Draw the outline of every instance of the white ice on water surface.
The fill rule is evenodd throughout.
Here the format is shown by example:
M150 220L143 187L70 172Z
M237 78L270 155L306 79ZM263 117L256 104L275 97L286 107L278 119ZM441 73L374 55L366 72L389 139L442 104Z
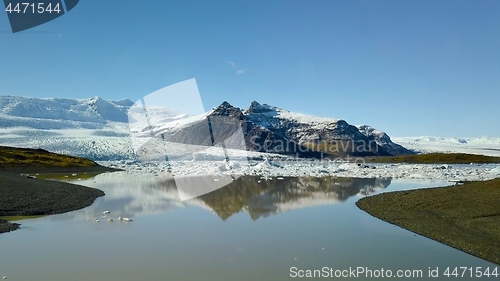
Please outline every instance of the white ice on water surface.
M212 175L216 176L239 175L251 175L275 178L280 177L298 177L303 176L322 177L327 176L361 178L425 179L454 181L488 180L500 176L500 166L493 164L460 164L452 165L430 164L381 164L373 163L369 164L343 163L338 163L331 161L312 161L306 160L294 161L279 159L266 159L257 161L228 161L223 160L217 161L160 161L143 163L135 161L104 161L100 164L125 170L129 173L139 173L143 174L183 176L188 175Z

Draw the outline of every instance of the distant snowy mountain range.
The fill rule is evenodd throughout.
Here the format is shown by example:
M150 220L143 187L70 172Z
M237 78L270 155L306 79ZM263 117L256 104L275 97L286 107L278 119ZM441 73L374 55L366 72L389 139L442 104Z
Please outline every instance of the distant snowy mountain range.
M77 128L80 129L104 129L112 122L117 122L124 123L128 122L127 111L129 107L133 105L133 102L127 99L118 101L106 101L98 97L81 100L61 98L42 99L40 98L29 98L9 96L0 96L0 123L3 128L8 127L24 127L36 129L49 130Z
M500 137L487 137L485 136L477 138L468 138L436 137L423 136L421 137L394 137L393 140L397 143L402 145L415 152L419 153L442 152L458 152L476 154L481 154L493 156L500 156Z
M153 139L163 142L171 142L197 146L216 145L224 140L231 140L228 147L243 148L253 156L268 152L283 155L305 157L333 157L351 155L395 155L413 153L399 144L406 146L415 151L433 151L432 143L443 143L441 139L424 141L420 139L399 138L396 144L387 134L366 125L352 126L343 120L311 116L292 112L253 101L249 108L243 110L232 106L226 102L204 114L194 116L159 107L148 107L148 123L133 123L144 117L144 112L135 110L134 103L129 100L109 101L96 97L82 100L59 98L42 99L7 96L0 96L0 145L5 145L36 148L99 160L135 159L137 148L136 140L143 138L140 148L144 149L148 144L156 146L157 142L147 141ZM497 152L500 140L492 138L488 142L488 147L492 146L490 152ZM459 144L476 144L476 140L464 139ZM241 138L234 138L236 129L241 132ZM205 134L209 129L213 134ZM129 121L132 126L129 132Z

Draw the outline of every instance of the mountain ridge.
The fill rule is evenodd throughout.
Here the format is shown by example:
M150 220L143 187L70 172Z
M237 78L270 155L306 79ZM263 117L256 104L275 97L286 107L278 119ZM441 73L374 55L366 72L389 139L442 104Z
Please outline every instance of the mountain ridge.
M190 124L185 124L181 127L167 127L165 131L155 133L164 141L207 146L221 144L232 137L237 131L242 130L244 142L236 143L235 148L244 146L246 150L260 152L274 153L300 157L317 158L327 158L353 156L382 156L412 154L412 152L399 145L393 143L387 134L367 126L363 127L363 131L341 119L326 118L296 113L265 104L253 101L248 109L240 109L225 101L218 106L206 113L204 118L200 118ZM215 130L214 127L222 130Z
M240 128L244 136L245 148L250 151L275 153L292 156L319 158L323 155L337 156L356 155L391 155L391 153L412 153L403 148L398 151L389 153L391 147L399 148L386 134L373 128L361 130L342 119L320 117L293 112L273 106L253 101L247 109L236 108L226 101L209 111L199 115L191 115L173 110L168 110L158 105L148 106L150 120L141 127L129 127L136 118L143 118L142 105L138 107L141 111L131 112L135 104L131 100L125 99L114 101L105 100L97 96L85 99L55 98L31 98L12 96L0 96L0 144L27 147L42 148L57 152L86 157L96 160L132 159L134 152L129 139L165 135L181 143L205 144L212 145L211 140L193 137L193 128L197 123L198 129L205 132L206 124L199 124L209 118L216 121L228 116L232 121L224 121L221 125L226 125L225 132L216 132L216 139L227 140L228 134ZM291 149L283 149L279 144L289 144ZM238 146L236 138L232 145ZM329 153L332 148L338 153Z

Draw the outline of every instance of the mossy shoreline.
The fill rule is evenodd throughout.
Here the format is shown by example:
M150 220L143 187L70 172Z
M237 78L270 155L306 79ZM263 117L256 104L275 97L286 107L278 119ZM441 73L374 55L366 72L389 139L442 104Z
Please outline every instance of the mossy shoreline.
M500 265L500 178L482 182L467 182L463 185L390 192L363 198L355 203L358 207L373 216L382 220L476 256Z

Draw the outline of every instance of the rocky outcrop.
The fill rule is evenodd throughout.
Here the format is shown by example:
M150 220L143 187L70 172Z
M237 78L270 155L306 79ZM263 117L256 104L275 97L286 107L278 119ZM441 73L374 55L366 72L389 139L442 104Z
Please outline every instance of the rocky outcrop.
M384 132L377 130L371 126L365 125L357 126L358 130L364 135L368 137L371 140L373 140L386 151L391 155L399 155L414 154L413 152L396 143L392 142L391 138Z

